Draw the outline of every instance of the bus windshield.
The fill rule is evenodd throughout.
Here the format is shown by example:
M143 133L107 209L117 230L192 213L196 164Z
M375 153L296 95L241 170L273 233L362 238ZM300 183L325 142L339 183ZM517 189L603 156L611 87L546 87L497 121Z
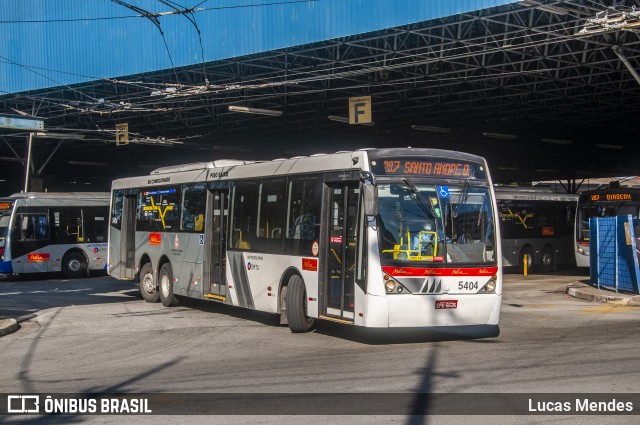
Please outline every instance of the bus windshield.
M420 262L468 264L495 264L495 223L489 187L471 187L467 183L456 186L440 186L407 181L400 183L378 184L379 218L379 238L382 264L414 265Z
M640 206L636 203L583 203L578 210L576 225L577 227L577 241L579 242L588 243L590 238L589 235L589 222L591 218L631 215L638 218Z

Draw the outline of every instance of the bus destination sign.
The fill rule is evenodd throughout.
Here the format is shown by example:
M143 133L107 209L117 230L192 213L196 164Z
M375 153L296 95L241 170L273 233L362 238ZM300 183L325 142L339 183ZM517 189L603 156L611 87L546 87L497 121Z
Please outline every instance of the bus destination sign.
M485 179L486 175L482 166L479 164L461 161L442 159L424 159L412 157L408 158L378 158L371 160L372 172L377 175L396 175L434 177L449 178L472 179Z
M589 199L594 202L606 202L627 201L634 201L636 197L635 197L633 193L623 192L612 192L610 193L592 194Z

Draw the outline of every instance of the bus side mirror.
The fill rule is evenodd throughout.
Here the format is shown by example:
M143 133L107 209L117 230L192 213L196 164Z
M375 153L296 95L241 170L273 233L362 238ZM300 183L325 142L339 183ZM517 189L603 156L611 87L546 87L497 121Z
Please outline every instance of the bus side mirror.
M363 193L364 211L366 216L376 216L378 212L377 205L375 187L373 184L363 184Z

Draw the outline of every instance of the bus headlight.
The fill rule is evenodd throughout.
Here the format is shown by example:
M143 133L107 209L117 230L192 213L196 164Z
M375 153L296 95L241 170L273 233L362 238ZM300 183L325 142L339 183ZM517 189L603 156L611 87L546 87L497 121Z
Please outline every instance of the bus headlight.
M396 287L396 283L392 280L386 280L385 282L385 286L386 292L391 293L395 291Z
M583 251L582 247L578 247L578 251L580 254L584 254L584 249Z
M496 281L493 279L492 279L486 284L487 292L495 292L496 286Z
M480 293L495 293L497 276L495 275L477 292Z

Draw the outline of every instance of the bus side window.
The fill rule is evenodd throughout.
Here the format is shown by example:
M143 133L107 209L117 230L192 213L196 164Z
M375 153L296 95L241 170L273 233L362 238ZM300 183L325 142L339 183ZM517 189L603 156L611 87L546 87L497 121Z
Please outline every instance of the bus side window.
M83 207L84 230L85 242L107 242L107 223L106 219L107 213L107 209L103 207Z
M123 191L119 190L113 192L112 204L111 217L111 225L117 229L120 230L122 216L123 202L123 195L124 197Z
M188 231L202 232L204 228L204 215L206 207L206 198L207 190L205 186L201 184L197 185L188 185L184 186L182 192L181 224L181 230Z
M49 240L49 225L48 216L44 214L21 214L17 216L14 226L13 237L16 240L28 241L45 240Z
M259 198L257 216L256 240L257 246L253 247L255 250L267 252L282 252L282 240L284 220L285 204L286 182L284 179L269 180L261 181L259 185Z
M230 245L230 249L251 249L256 238L256 217L257 207L256 203L257 197L257 186L255 181L242 181L235 184L233 191L233 204L231 221L233 231L231 232Z
M83 234L81 209L72 207L60 207L53 210L53 239L54 243L69 244L83 242L84 239Z

